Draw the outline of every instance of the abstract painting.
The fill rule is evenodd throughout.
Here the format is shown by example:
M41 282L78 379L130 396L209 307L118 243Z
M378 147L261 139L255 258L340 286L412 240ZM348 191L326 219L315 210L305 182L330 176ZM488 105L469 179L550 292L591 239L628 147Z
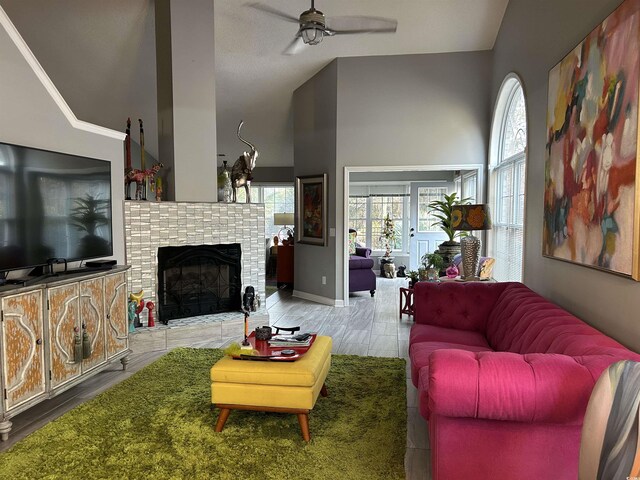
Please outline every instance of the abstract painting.
M296 178L296 230L297 242L323 246L327 245L327 174L317 176L299 177Z
M639 279L638 210L637 158L640 40L640 0L626 0L557 65L549 73L544 204L543 255Z

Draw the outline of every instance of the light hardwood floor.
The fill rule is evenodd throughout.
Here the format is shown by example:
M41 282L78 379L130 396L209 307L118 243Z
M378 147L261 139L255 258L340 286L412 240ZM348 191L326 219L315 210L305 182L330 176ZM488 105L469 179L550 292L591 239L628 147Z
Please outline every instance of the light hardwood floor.
M407 279L387 279L378 277L376 297L371 298L368 292L351 294L349 307L337 308L318 304L292 297L290 291L279 291L267 299L271 325L288 326L301 326L302 331L313 331L333 337L333 353L405 358L407 362L406 378L407 392L407 446L405 460L406 479L411 480L427 480L431 479L429 461L430 455L426 423L419 413L417 406L417 392L410 379L408 352L409 331L413 323L412 318L405 315L399 320L399 287L407 284ZM165 353L163 351L132 355L126 373L121 370L119 362L96 376L52 399L41 403L12 419L13 427L9 441L0 443L0 451L6 450L22 438L71 409L118 383ZM192 346L208 348L219 348L228 343L203 341Z

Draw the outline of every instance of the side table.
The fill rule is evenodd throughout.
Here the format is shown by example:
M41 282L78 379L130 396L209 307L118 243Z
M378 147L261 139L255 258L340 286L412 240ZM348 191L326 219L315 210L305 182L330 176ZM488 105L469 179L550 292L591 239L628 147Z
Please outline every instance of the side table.
M399 318L402 319L402 313L413 316L414 312L413 297L413 288L408 288L400 287L399 308Z

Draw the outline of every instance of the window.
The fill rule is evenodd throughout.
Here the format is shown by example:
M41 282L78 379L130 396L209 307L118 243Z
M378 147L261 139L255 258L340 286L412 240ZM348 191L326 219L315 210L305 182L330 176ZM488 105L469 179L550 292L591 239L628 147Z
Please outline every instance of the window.
M384 220L388 214L394 223L394 228L396 236L395 240L391 246L391 250L398 250L402 249L403 238L404 212L404 196L396 195L377 195L370 197L371 205L371 213L370 217L371 229L371 244L373 250L382 250L386 249L386 239L382 236L382 232L384 225Z
M498 281L522 281L524 234L525 186L527 138L527 128L525 100L521 83L515 75L509 75L503 84L498 98L492 130L490 168L490 201L493 219L493 226L489 233L489 255L496 259L493 275Z
M357 233L357 240L365 244L367 241L367 232L369 231L367 227L368 223L367 218L368 218L367 211L368 197L349 197L349 222L350 228L355 229Z
M393 221L396 238L391 246L392 250L407 252L409 247L408 235L409 215L409 197L407 185L390 184L388 185L376 185L372 186L354 185L350 186L349 209L349 228L356 229L358 241L375 251L382 251L386 250L385 239L381 236L384 225L384 220L388 214Z
M274 213L294 213L294 186L266 187L260 187L262 200L265 205L265 234L267 238L277 235L283 225L274 225ZM293 229L294 225L288 225L288 227Z
M265 238L272 238L277 234L283 225L274 225L274 213L294 213L294 201L295 195L294 190L294 186L271 186L259 185L261 186L251 185L251 197L252 203L264 203L265 207ZM246 203L246 193L243 186L237 190L237 203ZM288 227L293 229L294 225L288 225Z
M462 179L462 198L467 198L471 204L476 204L477 196L477 173L474 173L469 174L465 174Z
M445 187L418 187L417 195L418 197L418 232L426 232L439 231L441 230L440 226L433 224L439 220L434 215L428 205L433 201L442 200L444 195L448 194L448 189Z

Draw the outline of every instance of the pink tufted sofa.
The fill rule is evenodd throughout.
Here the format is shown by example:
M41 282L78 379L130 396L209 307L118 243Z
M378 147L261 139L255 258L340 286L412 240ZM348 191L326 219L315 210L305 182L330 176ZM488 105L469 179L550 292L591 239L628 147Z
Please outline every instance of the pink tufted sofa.
M412 381L418 389L420 414L428 419L433 480L570 479L577 479L581 425L592 389L601 372L614 362L623 359L640 360L640 356L535 293L521 283L436 283L420 282L414 288L415 324L411 330L409 347Z

